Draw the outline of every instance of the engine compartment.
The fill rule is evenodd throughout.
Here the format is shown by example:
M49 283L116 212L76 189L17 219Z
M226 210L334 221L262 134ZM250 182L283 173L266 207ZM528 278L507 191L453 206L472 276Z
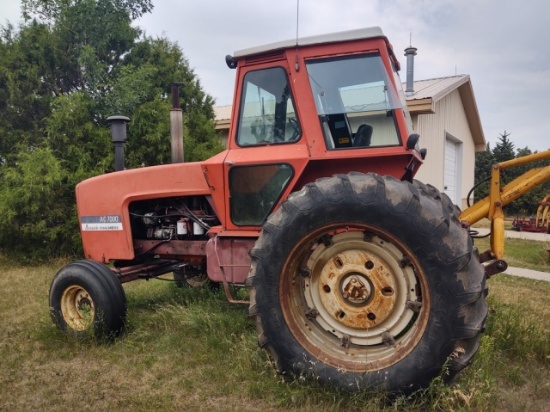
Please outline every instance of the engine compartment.
M207 233L210 228L220 223L209 201L206 196L191 196L189 197L178 197L138 201L131 203L129 209L133 239L154 240L168 241L173 240L208 240Z

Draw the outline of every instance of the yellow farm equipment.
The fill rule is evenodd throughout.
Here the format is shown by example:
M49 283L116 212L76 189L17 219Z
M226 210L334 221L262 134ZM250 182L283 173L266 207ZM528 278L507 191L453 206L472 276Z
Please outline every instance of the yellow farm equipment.
M490 249L480 255L480 262L490 262L485 265L487 276L502 272L508 267L503 259L504 253L504 218L503 207L550 178L550 166L534 167L501 188L501 171L515 167L532 164L539 161L550 159L550 150L545 151L499 163L492 166L489 195L462 212L459 217L464 226L469 227L485 217L491 221L491 244ZM546 215L546 225L548 225L548 202L550 194L542 201L537 214L537 221L542 221ZM542 205L546 201L546 206Z

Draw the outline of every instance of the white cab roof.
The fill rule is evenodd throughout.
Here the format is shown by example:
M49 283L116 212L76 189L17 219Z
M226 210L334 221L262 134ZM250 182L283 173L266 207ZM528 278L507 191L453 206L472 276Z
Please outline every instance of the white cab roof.
M354 40L373 38L385 37L380 27L372 27L368 28L365 28L340 32L313 36L299 38L297 42L296 39L292 39L255 47L240 50L235 52L233 57L237 58L252 55L278 50L290 48L297 46L304 46L325 43L333 43Z

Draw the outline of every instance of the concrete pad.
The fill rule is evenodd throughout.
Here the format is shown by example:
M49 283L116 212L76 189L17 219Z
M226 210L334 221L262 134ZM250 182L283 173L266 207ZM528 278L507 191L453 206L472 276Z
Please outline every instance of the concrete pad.
M509 275L521 277L537 280L550 281L550 273L537 271L523 268L512 267L508 267L506 271L502 273Z
M505 230L505 238L513 238L539 241L550 242L550 234L543 233L531 232L519 231L521 232L510 230ZM480 228L472 227L472 230L475 230L479 232L479 235L485 235L489 233L489 228Z
M537 271L523 268L512 267L508 267L504 273L513 276L523 277L537 280L550 281L550 273ZM530 232L506 230L505 233L505 238L513 238L539 241L550 242L550 234ZM481 236L488 234L490 229L486 228L478 228L472 227L472 230L477 230Z

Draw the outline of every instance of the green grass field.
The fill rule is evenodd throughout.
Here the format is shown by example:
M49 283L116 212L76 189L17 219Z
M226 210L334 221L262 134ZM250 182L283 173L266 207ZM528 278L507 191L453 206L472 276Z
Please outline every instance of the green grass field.
M78 340L62 334L52 322L48 312L48 292L51 279L64 262L35 267L21 267L0 258L0 411L59 411L63 410L124 411L193 411L197 410L244 411L323 411L348 410L426 411L473 410L546 411L550 402L550 283L499 275L490 279L490 317L481 347L473 363L453 386L445 386L436 381L426 392L406 398L388 399L382 395L369 393L345 394L300 381L288 381L276 374L267 354L256 346L256 329L246 313L246 307L227 303L222 293L203 289L178 288L172 283L158 280L133 282L125 286L128 304L128 328L124 335L111 344L97 342L92 339ZM521 262L533 245L525 244L511 254ZM547 261L538 269L547 270Z

